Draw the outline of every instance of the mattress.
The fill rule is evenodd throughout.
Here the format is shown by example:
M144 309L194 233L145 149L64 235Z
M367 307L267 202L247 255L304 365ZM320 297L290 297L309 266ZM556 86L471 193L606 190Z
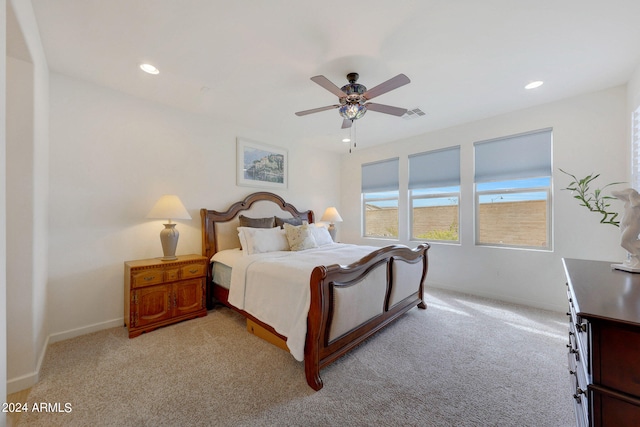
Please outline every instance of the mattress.
M215 254L211 259L212 277L214 283L226 289L230 289L232 270L233 266L238 258L243 256L242 251L238 248L236 249L230 249L221 251Z

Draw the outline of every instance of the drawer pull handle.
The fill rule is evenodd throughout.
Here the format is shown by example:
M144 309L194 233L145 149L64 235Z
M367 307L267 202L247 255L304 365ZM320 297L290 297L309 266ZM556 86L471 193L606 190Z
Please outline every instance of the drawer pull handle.
M580 361L580 355L578 350L573 348L572 347L569 351L570 354L574 354L575 356L576 361Z
M146 276L148 277L144 277L145 282L146 281L150 281L154 279L155 279L156 276Z
M199 271L199 269L191 269L188 271L192 274L198 273Z

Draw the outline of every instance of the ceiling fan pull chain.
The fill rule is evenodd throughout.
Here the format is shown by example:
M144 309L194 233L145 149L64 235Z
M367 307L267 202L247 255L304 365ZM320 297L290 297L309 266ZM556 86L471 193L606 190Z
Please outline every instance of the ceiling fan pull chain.
M355 140L356 136L355 126L355 120L351 120L351 125L349 131L350 131L349 148L349 153L352 153L352 147L355 148L356 144Z
M352 129L353 127L353 140L354 148L356 148L357 141L356 128L356 124L354 120L353 124Z

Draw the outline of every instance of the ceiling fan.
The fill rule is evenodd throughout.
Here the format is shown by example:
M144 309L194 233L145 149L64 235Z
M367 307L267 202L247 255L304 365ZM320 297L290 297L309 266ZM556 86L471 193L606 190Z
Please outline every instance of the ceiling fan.
M352 72L346 76L349 83L340 88L338 87L325 77L321 75L311 77L311 80L335 95L339 97L339 104L332 105L308 110L296 112L297 117L332 109L339 108L340 115L344 118L342 126L343 129L351 127L352 123L363 116L369 110L384 113L400 117L406 113L407 109L369 102L373 98L410 83L410 79L405 74L400 74L368 90L364 85L357 83L360 74Z

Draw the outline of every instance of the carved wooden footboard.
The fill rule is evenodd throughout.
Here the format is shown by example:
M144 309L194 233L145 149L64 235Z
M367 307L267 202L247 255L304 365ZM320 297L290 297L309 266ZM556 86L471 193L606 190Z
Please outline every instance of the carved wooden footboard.
M402 246L390 246L382 248L370 254L356 263L343 267L336 265L316 267L312 272L311 283L311 303L307 323L308 327L305 348L305 373L308 384L315 390L321 389L323 384L319 374L320 370L340 357L416 305L420 308L427 309L423 297L423 289L428 267L428 244L421 244L415 250Z
M376 250L353 264L347 266L333 265L316 267L312 272L310 282L311 296L304 353L305 373L308 384L315 390L321 389L323 384L319 374L321 369L334 361L416 305L422 309L426 308L423 298L423 289L428 267L428 244L422 244L414 249L403 246L389 246ZM238 216L242 213L246 214L253 205L261 203L260 215L274 215L273 211L265 210L264 203L277 208L275 215L279 217L283 213L312 223L314 219L313 211L300 211L273 193L261 192L249 195L243 200L234 204L227 210L222 212L201 209L203 244L203 255L210 259L219 250L238 246L237 231ZM270 326L228 303L228 290L213 282L210 268L207 279L207 296L208 308L212 308L213 299L241 313L277 340L286 341L285 337L279 334Z

